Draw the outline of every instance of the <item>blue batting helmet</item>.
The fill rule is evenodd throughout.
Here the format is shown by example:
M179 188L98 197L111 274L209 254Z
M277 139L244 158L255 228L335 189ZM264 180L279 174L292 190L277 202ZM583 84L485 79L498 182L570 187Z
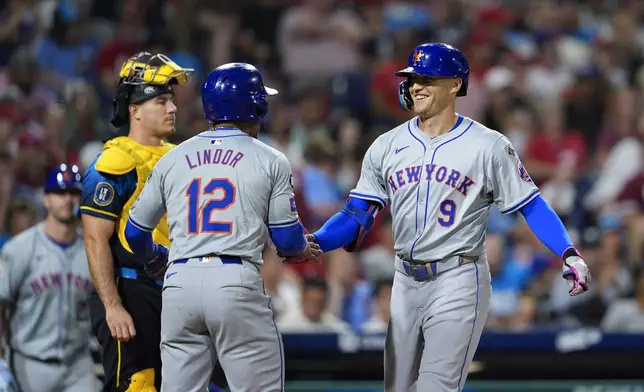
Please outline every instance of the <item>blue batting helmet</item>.
M450 45L442 43L426 43L416 47L414 51L410 54L407 67L395 73L396 76L402 76L408 79L399 84L399 101L402 108L407 111L412 109L413 105L413 101L409 91L409 77L413 75L420 75L438 78L458 78L462 80L462 85L456 96L465 96L467 93L469 73L469 65L465 56L457 49Z
M59 167L53 170L48 174L44 188L45 193L65 191L82 191L82 177L77 166L73 165L61 164Z
M260 123L267 113L268 107L267 97L278 94L277 90L264 86L262 75L253 65L245 63L228 63L220 66L210 72L202 88L202 100L205 118L212 122L240 121L254 123Z

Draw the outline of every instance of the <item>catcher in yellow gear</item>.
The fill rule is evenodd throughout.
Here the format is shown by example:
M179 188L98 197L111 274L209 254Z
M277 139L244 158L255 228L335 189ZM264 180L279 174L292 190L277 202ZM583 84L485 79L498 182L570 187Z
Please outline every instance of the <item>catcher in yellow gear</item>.
M194 70L181 67L165 55L143 52L132 57L123 64L119 74L120 79L113 104L113 118L111 122L117 128L129 126L127 136L116 137L106 142L103 151L89 168L84 178L80 209L83 225L85 247L95 289L90 302L90 312L93 330L102 347L102 358L105 375L104 392L157 392L161 383L160 334L161 297L162 282L156 280L141 269L143 255L134 256L124 236L124 231L131 207L143 188L152 169L158 160L175 146L163 140L175 132L175 119L174 88L186 82ZM168 225L164 217L153 232L154 240L161 245L169 245Z

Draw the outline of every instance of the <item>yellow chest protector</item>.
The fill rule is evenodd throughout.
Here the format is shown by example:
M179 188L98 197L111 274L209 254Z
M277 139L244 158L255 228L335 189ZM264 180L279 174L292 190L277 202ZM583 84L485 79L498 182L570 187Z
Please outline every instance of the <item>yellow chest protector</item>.
M118 137L105 142L103 153L94 166L98 171L116 175L123 175L135 169L137 176L137 185L134 192L124 205L116 226L118 237L124 248L132 253L124 234L131 208L142 191L153 168L160 158L176 146L165 142L159 147L143 146L127 137ZM155 242L166 246L170 246L169 233L169 227L167 221L167 214L166 213L152 233Z

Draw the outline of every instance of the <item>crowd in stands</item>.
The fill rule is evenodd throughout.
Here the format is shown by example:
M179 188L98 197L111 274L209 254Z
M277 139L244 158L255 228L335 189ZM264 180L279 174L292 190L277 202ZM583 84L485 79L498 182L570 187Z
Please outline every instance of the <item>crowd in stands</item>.
M580 297L569 297L565 281L561 277L561 260L541 245L519 214L504 216L492 207L487 236L488 254L493 276L493 298L487 329L518 330L583 325L618 331L644 332L644 110L644 0L562 0L556 1L414 0L1 0L0 9L0 245L43 218L42 187L47 171L61 162L75 163L85 170L100 152L104 140L127 131L111 127L112 100L122 62L137 52L165 53L181 65L197 70L186 87L176 88L177 131L170 141L178 143L208 128L200 103L200 85L209 70L228 61L252 62L264 73L266 84L281 91L273 100L260 139L286 154L294 170L298 209L307 228L313 231L340 208L358 179L363 153L376 137L411 117L398 107L396 70L404 68L410 51L421 42L436 41L452 44L467 54L471 70L468 95L457 100L458 112L508 136L544 197L560 215L592 271L592 291ZM263 274L279 314L278 322L282 330L385 331L389 310L394 254L390 214L382 210L360 253L340 250L325 254L321 264L284 265L270 246L265 250Z

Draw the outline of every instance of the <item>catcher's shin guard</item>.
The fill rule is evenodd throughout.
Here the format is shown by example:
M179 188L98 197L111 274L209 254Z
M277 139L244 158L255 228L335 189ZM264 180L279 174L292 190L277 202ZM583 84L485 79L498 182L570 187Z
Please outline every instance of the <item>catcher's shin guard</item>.
M119 388L117 388L117 392L158 392L155 386L155 372L153 368L148 368L135 373L125 382L121 384Z

